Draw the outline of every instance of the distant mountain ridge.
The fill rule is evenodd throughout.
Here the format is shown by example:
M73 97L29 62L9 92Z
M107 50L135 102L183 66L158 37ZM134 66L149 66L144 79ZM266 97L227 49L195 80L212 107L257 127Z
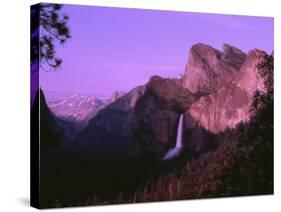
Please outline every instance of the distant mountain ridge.
M69 97L59 101L53 101L49 102L49 108L59 117L71 121L80 123L83 122L87 123L95 114L107 104L107 102L97 98L93 96L88 96L75 94Z

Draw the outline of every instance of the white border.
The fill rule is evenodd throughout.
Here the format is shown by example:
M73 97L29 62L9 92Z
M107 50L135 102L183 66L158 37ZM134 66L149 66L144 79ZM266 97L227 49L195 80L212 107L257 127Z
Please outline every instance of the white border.
M39 2L37 1L16 0L1 1L1 10L0 17L1 29L0 38L1 70L0 95L1 99L0 106L1 127L0 140L1 144L0 163L0 211L28 211L35 210L27 206L29 197L29 105L30 107L29 95L29 5ZM43 2L69 3L74 4L153 9L230 14L264 16L274 16L275 20L275 38L281 38L280 29L280 3L276 0L55 0L51 1L47 0ZM146 210L177 211L247 211L276 211L281 200L280 195L280 157L281 153L280 142L280 134L281 130L278 121L275 121L275 195L271 196L228 198L201 200L193 200L163 203L151 203L132 205L75 208L67 209L69 211L85 210L110 211L124 212L133 210L137 212ZM281 120L281 116L277 109L280 108L280 73L280 44L279 40L275 39L275 112L275 120Z

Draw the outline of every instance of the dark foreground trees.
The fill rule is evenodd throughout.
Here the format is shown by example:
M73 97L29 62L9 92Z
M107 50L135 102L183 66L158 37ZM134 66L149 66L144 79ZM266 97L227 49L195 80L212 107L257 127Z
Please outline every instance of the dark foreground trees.
M65 14L61 14L61 10L64 5L57 4L53 4L41 3L31 7L31 61L31 65L37 64L41 66L45 71L48 67L54 69L60 66L63 60L56 56L56 44L62 44L71 37L69 29L67 25L69 17Z

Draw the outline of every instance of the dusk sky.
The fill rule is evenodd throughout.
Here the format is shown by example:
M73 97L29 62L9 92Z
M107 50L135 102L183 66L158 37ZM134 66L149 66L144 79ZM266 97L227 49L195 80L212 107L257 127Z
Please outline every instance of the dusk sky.
M242 16L219 15L198 13L179 12L132 9L111 8L101 7L65 5L62 11L69 16L69 26L72 37L63 46L57 45L57 56L63 59L62 67L57 72L47 72L41 71L41 86L45 92L47 99L52 100L64 95L81 94L94 95L101 98L110 97L113 91L128 91L138 85L146 83L151 75L156 75L167 77L174 77L184 73L190 47L199 42L208 44L221 50L223 44L227 43L237 47L246 52L255 48L262 49L271 54L273 47L273 18Z

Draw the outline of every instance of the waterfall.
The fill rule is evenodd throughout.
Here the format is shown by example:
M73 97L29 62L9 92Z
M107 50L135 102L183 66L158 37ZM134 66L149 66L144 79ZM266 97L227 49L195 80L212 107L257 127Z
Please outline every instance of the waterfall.
M181 113L179 120L178 128L177 132L176 147L177 148L181 148L182 146L182 139L183 123L183 119L184 115L182 114Z
M177 134L176 143L175 147L169 150L165 155L163 159L166 160L171 159L175 157L181 152L182 146L182 139L183 123L183 119L184 115L182 114L181 113L179 120Z

